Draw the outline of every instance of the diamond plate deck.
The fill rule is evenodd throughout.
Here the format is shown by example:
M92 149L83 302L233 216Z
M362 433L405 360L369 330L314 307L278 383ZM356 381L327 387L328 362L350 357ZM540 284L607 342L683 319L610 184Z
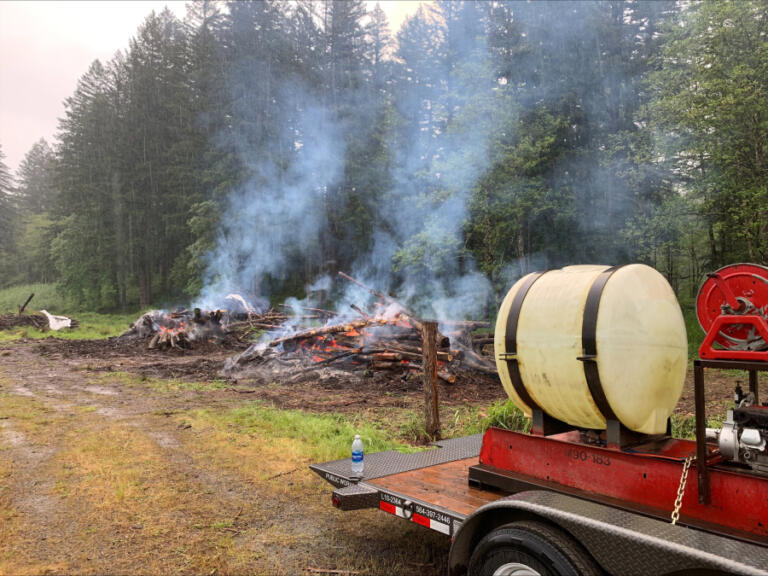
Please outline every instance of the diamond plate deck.
M345 486L362 481L368 481L373 479L472 457L479 455L482 440L482 434L469 436L435 442L434 447L421 452L408 454L395 451L386 451L364 455L364 475L360 478L353 476L350 467L350 458L319 464L314 464L309 467L329 482L338 486Z

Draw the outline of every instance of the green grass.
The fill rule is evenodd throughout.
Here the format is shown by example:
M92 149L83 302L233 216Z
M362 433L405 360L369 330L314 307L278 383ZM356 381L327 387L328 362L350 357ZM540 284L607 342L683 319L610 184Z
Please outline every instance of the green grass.
M510 430L527 432L530 428L530 419L526 418L522 411L516 407L511 400L498 400L485 408L466 406L453 407L447 406L441 406L441 430L443 438L451 438L482 433L490 426L494 426ZM432 440L426 435L423 411L409 411L394 427L386 426L392 422L382 423L384 427L393 428L394 433L405 441L413 443L421 443Z
M72 306L60 295L56 291L55 284L45 284L40 283L34 284L21 285L0 289L0 314L4 314L18 311L18 307L24 303L31 293L36 294L28 306L28 309L35 310L45 309L52 313L68 315L67 312L71 312Z
M695 309L695 304L681 306L686 328L688 344L688 353L689 359L694 359L698 358L698 351L705 335L698 321Z
M54 314L67 316L76 319L79 323L79 327L55 332L47 330L41 331L31 327L26 327L0 332L0 342L9 341L24 338L42 338L51 336L64 339L101 339L118 335L127 330L129 325L141 315L139 311L122 314L109 314L81 311L75 303L69 302L56 292L55 284L40 284L22 285L0 289L0 314L16 313L32 292L35 295L24 312L36 313L43 309Z
M191 382L174 378L172 379L147 379L147 383L155 390L162 393L166 393L180 391L197 391L201 392L215 390L220 390L232 388L232 384L222 380L215 379L208 382Z
M695 440L695 416L685 416L674 414L671 416L672 424L672 437L677 438ZM722 414L717 417L712 417L707 419L706 427L715 428L721 428L726 414Z
M267 406L259 402L250 402L242 406L223 411L205 409L193 411L189 416L193 421L204 421L213 427L256 438L267 438L278 443L283 439L300 442L303 454L311 460L316 462L350 457L350 447L356 433L361 435L366 452L370 453L393 449L411 451L411 447L392 438L390 434L371 423L337 414L314 414L297 410L283 410Z
M0 342L16 340L22 338L44 338L52 336L56 338L67 339L102 339L119 335L126 331L131 323L139 317L140 313L120 314L103 314L92 312L82 312L75 314L63 314L75 318L79 323L78 328L66 329L54 332L49 330L41 331L32 327L21 327L10 330L0 331Z
M232 383L223 380L215 379L208 381L188 381L178 378L154 378L123 371L113 371L96 375L89 380L99 385L103 383L116 384L126 387L140 386L161 393L170 393L182 391L197 391L202 392L232 388ZM90 370L91 366L86 366L85 370Z

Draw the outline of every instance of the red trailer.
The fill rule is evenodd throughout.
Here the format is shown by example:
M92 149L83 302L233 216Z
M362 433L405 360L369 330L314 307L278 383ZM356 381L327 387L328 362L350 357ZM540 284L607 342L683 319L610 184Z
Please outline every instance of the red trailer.
M363 479L351 476L349 459L310 466L316 473L336 487L332 494L333 505L345 511L373 507L451 537L450 574L530 575L535 574L581 575L596 574L636 575L663 574L768 574L768 476L723 460L712 444L706 444L707 455L701 466L696 459L696 442L666 437L616 447L581 442L578 431L524 434L491 427L483 436L464 437L435 443L434 449L409 455L391 451L367 455ZM765 363L748 367L752 373L768 369ZM701 360L696 367L699 373L712 364Z
M760 341L768 309L743 300L768 286L768 270L736 266L718 271L706 281L698 300L708 308L701 326L712 329L694 366L696 441L671 438L669 423L667 434L648 436L631 432L609 417L603 431L578 429L550 417L544 410L533 408L531 433L525 434L492 427L481 435L436 442L433 449L414 454L383 452L366 456L364 477L352 477L349 459L310 466L334 487L332 504L343 511L374 507L450 537L450 575L531 575L768 574L768 404L761 404L758 374L768 370L768 344ZM710 368L748 371L750 391L736 390L734 407L720 429L706 429L704 372ZM746 322L718 319L717 310L723 315L745 314ZM727 360L720 350L746 351Z

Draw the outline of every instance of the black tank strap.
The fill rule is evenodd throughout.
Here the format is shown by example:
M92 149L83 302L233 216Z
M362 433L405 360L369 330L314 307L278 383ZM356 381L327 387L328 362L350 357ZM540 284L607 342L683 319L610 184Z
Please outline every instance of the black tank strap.
M532 410L542 409L533 399L526 388L522 380L517 359L517 330L519 317L523 302L530 288L546 271L530 274L520 287L514 297L507 318L505 337L505 347L506 353L501 357L506 360L512 385L519 398Z
M614 266L603 271L595 280L590 288L584 308L582 328L582 338L583 356L578 358L583 362L586 381L593 401L606 420L618 420L607 399L600 378L597 362L596 329L600 302L604 288L612 275L621 266Z

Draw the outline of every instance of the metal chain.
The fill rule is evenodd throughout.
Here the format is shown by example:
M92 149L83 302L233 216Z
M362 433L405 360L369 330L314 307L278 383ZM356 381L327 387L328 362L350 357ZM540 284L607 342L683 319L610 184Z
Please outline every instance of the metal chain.
M676 524L679 518L679 513L682 503L683 496L685 491L687 478L690 466L694 458L693 456L689 456L684 460L683 470L681 475L680 484L678 488L677 495L674 506L674 509L671 515L671 520L672 526Z

